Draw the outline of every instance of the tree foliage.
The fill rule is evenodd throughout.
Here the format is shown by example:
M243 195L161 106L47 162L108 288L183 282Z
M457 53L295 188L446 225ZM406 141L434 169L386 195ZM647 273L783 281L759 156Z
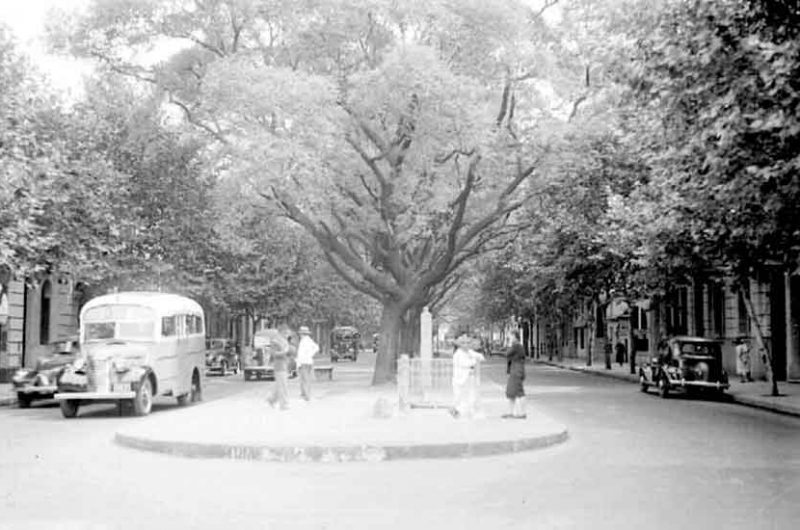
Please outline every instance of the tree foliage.
M519 2L415 2L411 6L381 1L303 2L301 6L280 2L210 0L194 4L116 1L96 4L78 24L68 41L74 52L102 58L110 68L157 85L189 122L219 141L216 154L231 178L239 178L313 236L330 265L353 287L384 304L384 345L389 347L380 356L375 381L385 380L392 371L397 328L407 311L415 311L443 294L458 268L515 230L512 213L521 207L530 188L522 184L533 175L558 127L538 93L536 68L544 54L534 44L540 16ZM136 62L130 52L166 39L186 46L155 68Z

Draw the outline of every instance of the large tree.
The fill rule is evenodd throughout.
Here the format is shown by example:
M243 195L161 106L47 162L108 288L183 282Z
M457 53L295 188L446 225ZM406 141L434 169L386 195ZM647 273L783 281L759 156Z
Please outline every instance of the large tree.
M535 186L527 182L540 164L548 136L558 133L541 96L542 73L556 67L545 64L546 50L535 48L536 30L541 27L540 15L518 2L427 2L401 6L381 1L305 2L300 6L277 2L211 0L194 4L118 1L98 3L71 36L72 51L100 58L111 68L158 85L189 121L219 141L217 157L225 166L227 177L248 181L255 192L307 230L317 242L331 266L355 288L383 304L381 347L374 382L384 382L393 374L399 327L405 318L440 296L458 267L515 231L513 215ZM131 59L131 51L167 38L186 46L165 62L153 68Z

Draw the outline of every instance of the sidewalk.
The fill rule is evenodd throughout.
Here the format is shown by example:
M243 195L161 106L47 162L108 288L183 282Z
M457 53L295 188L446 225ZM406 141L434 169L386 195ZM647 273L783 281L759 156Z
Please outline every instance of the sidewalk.
M507 420L499 418L504 410L502 402L484 403L486 418L470 420L455 420L444 409L415 409L386 418L376 417L373 412L380 397L395 402L393 394L364 388L352 388L342 392L324 392L309 403L293 400L288 411L274 410L265 401L266 385L232 397L173 412L152 415L146 418L136 419L116 434L115 441L122 445L139 449L189 457L276 461L322 462L371 461L402 459L471 457L514 452L544 447L566 441L567 429L535 410L529 410L527 420Z
M779 382L778 387L781 395L777 397L770 396L771 388L771 383L764 381L757 381L749 383L741 383L734 375L731 379L731 387L725 393L732 402L744 405L796 416L800 416L800 384L794 383ZM565 359L561 361L541 359L537 359L533 362L591 374L613 378L638 384L639 380L638 374L629 374L630 368L628 364L620 366L614 362L610 370L606 369L604 359L593 359L593 366L586 366L586 359Z

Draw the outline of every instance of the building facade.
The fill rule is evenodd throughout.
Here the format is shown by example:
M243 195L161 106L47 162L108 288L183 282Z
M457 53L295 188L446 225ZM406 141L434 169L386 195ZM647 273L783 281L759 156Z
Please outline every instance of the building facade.
M0 288L0 302L3 306L0 310L0 381L7 381L19 367L34 367L40 358L51 353L55 343L69 339L76 339L78 332L78 316L80 308L87 299L83 287L66 277L51 275L38 282L27 282L19 280L6 280Z
M550 315L532 319L531 346L536 357L591 359L593 363L603 363L606 346L621 343L638 363L655 356L660 340L677 335L693 335L721 340L723 344L723 365L730 374L736 373L735 342L740 336L748 340L751 350L751 364L754 377L766 379L773 364L777 381L800 381L800 271L789 274L778 271L768 271L750 279L746 288L748 296L729 278L698 278L688 284L672 286L665 295L645 300L629 301L619 298L600 296L578 303L570 317L555 321ZM774 363L770 363L766 356L767 349L773 357Z

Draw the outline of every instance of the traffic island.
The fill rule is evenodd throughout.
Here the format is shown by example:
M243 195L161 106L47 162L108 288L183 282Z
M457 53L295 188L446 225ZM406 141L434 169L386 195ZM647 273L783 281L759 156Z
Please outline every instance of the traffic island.
M291 402L289 411L270 408L259 391L183 409L162 411L145 418L132 419L131 424L117 432L114 439L117 444L130 448L183 457L279 462L370 462L409 459L463 458L505 454L544 448L566 441L569 435L566 428L535 409L529 410L527 419L503 419L504 399L484 400L482 417L471 419L453 419L446 409L417 409L376 418L374 411L376 401L389 398L363 390L326 395L307 403L298 400Z

